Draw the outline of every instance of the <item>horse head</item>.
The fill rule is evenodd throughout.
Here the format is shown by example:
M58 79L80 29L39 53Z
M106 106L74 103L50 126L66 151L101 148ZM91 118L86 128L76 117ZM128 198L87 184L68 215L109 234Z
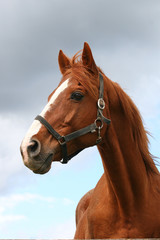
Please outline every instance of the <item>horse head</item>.
M102 73L96 65L90 48L88 44L84 42L84 47L81 54L77 53L71 60L60 50L58 58L59 67L62 74L62 78L58 86L48 97L48 102L38 117L33 122L21 144L21 152L23 159L25 165L30 168L33 172L42 174L47 172L50 170L52 161L60 161L65 164L69 159L83 149L94 145L100 143L107 128L107 123L109 124L110 120L106 118L109 114L107 106L107 96L105 96L103 101L103 90L104 90Z

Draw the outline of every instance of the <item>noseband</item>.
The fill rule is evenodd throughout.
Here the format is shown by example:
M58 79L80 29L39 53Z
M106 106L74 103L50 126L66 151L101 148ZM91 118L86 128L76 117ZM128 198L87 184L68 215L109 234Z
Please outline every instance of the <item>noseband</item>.
M42 116L38 115L35 119L35 120L39 120L47 129L50 133L59 143L61 147L62 153L62 159L61 163L65 164L66 163L73 157L83 150L84 149L81 149L70 155L68 155L67 148L67 142L84 135L90 132L93 133L97 131L98 135L98 137L96 141L96 145L100 143L102 139L100 133L100 132L103 127L103 122L109 125L111 121L111 120L104 117L103 114L103 110L105 107L105 103L103 99L104 86L103 77L101 73L99 73L99 79L100 83L99 92L99 98L97 102L97 108L98 108L97 112L97 116L96 120L92 124L81 129L73 132L64 136L62 136L52 128L52 127Z

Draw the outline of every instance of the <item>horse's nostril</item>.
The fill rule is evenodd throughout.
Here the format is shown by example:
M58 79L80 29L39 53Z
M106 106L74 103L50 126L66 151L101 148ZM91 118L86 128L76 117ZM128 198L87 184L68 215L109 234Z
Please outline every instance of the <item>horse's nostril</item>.
M40 152L40 150L41 146L39 141L35 140L31 140L28 146L27 145L27 150L30 157L36 157Z
M38 147L38 143L36 141L32 141L29 147L28 145L28 149L29 148L31 152L35 152L36 151Z

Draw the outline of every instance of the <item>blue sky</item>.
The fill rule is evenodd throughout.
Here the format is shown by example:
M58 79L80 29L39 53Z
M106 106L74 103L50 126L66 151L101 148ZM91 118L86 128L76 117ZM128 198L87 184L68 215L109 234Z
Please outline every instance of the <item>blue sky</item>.
M19 146L35 116L40 113L46 103L48 96L57 85L61 77L58 67L57 57L60 48L70 57L83 47L84 40L90 44L97 65L101 67L107 76L120 84L125 91L130 95L140 110L146 129L154 136L150 138L150 150L152 154L160 157L160 70L159 66L160 60L160 49L159 45L160 39L160 1L144 0L135 1L121 0L84 0L79 1L50 0L46 1L42 0L0 0L0 81L1 85L0 92L0 208L0 238L6 239L31 238L73 238L75 229L75 210L79 200L86 192L95 186L103 171L101 160L96 147L87 149L74 158L66 166L59 163L53 163L51 171L44 175L36 175L24 166L20 155Z

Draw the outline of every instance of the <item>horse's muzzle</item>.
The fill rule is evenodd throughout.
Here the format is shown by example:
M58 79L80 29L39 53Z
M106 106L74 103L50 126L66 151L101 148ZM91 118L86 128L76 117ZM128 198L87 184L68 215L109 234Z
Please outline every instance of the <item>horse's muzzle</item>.
M34 173L43 174L49 171L51 167L51 165L53 158L54 153L42 153L41 150L41 142L36 139L29 141L29 143L28 144L24 146L23 141L20 148L20 149L24 164L26 166L34 172Z

